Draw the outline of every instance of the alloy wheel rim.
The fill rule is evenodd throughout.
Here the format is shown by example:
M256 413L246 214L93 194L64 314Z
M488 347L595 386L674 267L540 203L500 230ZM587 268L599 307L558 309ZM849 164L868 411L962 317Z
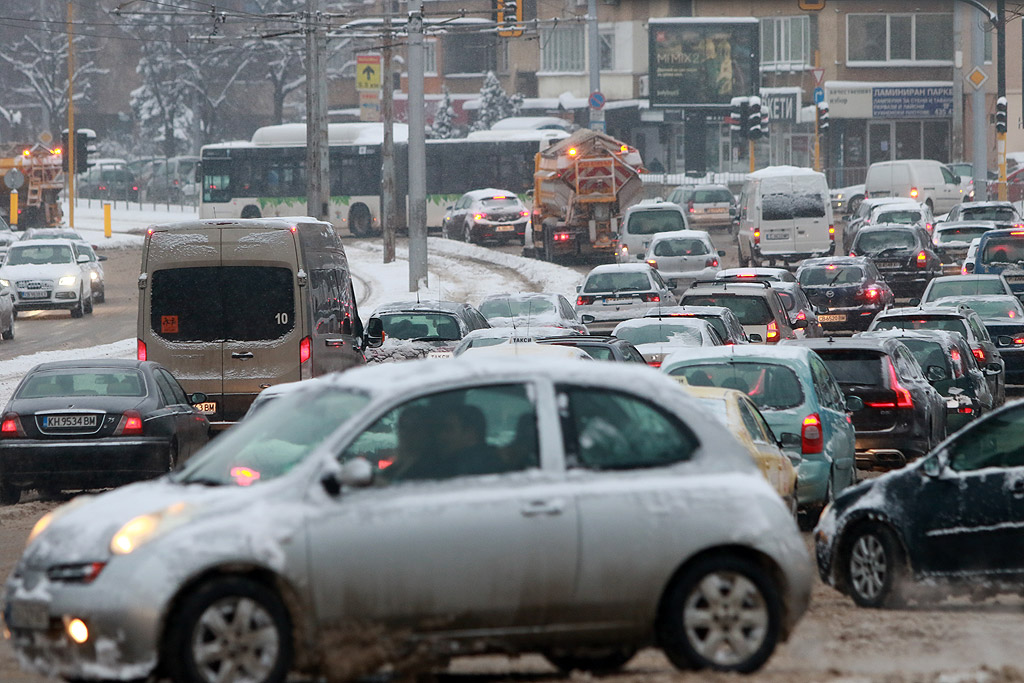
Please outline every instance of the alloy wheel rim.
M275 666L280 648L280 638L272 616L264 607L251 598L234 596L219 600L207 607L200 617L194 630L192 645L192 656L202 680L208 683L261 683L266 680Z
M884 547L878 537L872 534L867 534L857 539L853 545L850 561L850 575L853 586L857 593L867 599L875 599L881 592L886 579L888 569Z
M719 571L705 575L687 597L683 610L685 630L688 640L699 655L718 666L735 666L755 655L766 639L770 621L767 603L758 587L747 576L731 571Z

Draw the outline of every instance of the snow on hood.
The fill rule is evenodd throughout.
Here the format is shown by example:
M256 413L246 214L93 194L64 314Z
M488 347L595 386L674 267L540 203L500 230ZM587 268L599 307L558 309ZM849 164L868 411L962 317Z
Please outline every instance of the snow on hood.
M55 280L66 275L81 276L81 272L78 264L68 263L59 264L37 264L5 265L0 269L0 273L6 278L15 279L51 279Z

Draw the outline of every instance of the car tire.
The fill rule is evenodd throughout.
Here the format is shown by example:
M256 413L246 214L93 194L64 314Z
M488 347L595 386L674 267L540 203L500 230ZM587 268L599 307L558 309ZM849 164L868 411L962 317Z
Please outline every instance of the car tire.
M706 557L697 561L680 574L670 585L662 601L656 629L659 645L674 666L681 670L711 670L750 673L760 668L772 654L778 641L781 627L782 607L778 589L766 571L757 564L739 557L722 555Z
M7 329L0 334L0 338L4 340L13 340L15 337L14 321L15 317L12 312L12 317L11 322Z
M177 683L203 683L215 679L220 667L231 661L237 668L237 676L253 683L283 683L291 667L293 655L291 618L283 602L275 592L261 583L240 577L225 577L212 580L187 593L177 611L169 621L163 656L169 678ZM243 609L247 616L242 623L235 623L235 619ZM200 647L206 653L201 663L197 651ZM209 627L212 622L222 624L216 631Z
M865 524L851 531L845 544L842 558L844 577L849 594L858 606L873 608L902 606L904 602L904 588L906 569L906 562L902 547L894 534L889 528L875 524Z
M85 314L93 314L93 300L90 292L90 297L84 297L82 300L82 304L83 310Z
M94 297L94 303L105 303L105 286L101 286L99 292Z
M0 482L0 505L4 506L17 504L20 500L21 496L21 490L18 486L4 482Z
M548 651L543 655L549 662L563 673L567 675L576 670L599 676L612 675L621 670L636 653L636 649L630 646L605 648L601 647Z
M472 224L467 221L464 225L463 235L462 238L464 242L471 244L475 244L476 242L474 235Z
M72 318L82 318L84 314L84 304L81 296L74 306L70 309L70 313Z

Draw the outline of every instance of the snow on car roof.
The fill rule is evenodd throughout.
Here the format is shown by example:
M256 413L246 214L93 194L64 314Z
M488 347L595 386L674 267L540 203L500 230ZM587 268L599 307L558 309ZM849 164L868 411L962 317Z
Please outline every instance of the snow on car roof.
M661 240L682 238L697 239L710 242L710 236L706 231L685 229L683 230L669 231L654 233L651 237L652 242Z
M784 165L779 166L773 166L764 168L749 174L747 178L763 178L781 176L806 175L807 176L823 176L825 175L810 168Z
M666 367L675 361L728 361L734 358L747 360L751 359L764 361L775 360L790 362L806 363L807 354L814 352L810 349L782 344L769 347L762 345L738 345L694 347L672 353L663 360L662 367Z
M642 272L646 273L653 270L647 263L623 263L621 264L605 264L594 267L588 274L588 276L600 273L617 272Z
M614 336L621 330L660 326L677 327L691 329L707 329L709 323L701 318L681 317L670 317L652 317L634 318L618 323L613 332Z

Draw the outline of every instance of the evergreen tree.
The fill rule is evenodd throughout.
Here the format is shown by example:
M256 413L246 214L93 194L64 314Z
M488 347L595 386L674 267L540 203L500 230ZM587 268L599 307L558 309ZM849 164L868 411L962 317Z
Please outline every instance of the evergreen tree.
M472 125L472 130L488 130L497 121L506 117L509 107L508 98L494 72L489 70L480 92L481 102L476 122Z
M429 130L429 137L433 139L449 139L455 137L455 130L453 125L454 115L450 94L446 86L442 89L442 100L437 104L437 109L434 115L433 124Z

